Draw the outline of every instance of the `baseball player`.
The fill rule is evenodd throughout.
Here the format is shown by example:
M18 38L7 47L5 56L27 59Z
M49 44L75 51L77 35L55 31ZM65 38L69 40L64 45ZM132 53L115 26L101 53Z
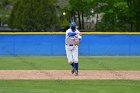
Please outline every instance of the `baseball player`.
M82 37L80 32L76 29L76 25L75 22L71 22L70 24L70 28L66 31L66 35L65 42L66 46L65 44L66 53L68 61L68 62L72 67L71 73L74 74L74 72L76 77L78 74L78 45L81 41Z

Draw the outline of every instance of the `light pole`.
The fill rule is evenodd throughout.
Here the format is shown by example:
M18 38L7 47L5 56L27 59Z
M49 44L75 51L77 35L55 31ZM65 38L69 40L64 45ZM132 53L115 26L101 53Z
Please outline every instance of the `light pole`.
M92 14L91 17L92 17L91 20L93 24L93 16L94 10L92 8L91 13Z
M99 9L99 4L98 0L97 1L97 5L96 14L97 12L96 21L96 32L98 29L97 25L99 16L98 12L99 14L99 10L98 7Z
M94 27L94 18L93 13L94 15L94 10L92 8L90 12L91 12L91 20L90 29L93 29Z

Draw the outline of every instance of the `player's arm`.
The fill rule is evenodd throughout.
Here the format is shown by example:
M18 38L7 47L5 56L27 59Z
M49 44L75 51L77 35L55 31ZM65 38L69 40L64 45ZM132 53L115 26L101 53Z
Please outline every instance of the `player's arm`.
M79 30L77 32L77 36L80 42L81 42L82 38L82 34Z
M82 40L82 36L80 35L79 34L78 38L81 43Z
M75 32L68 32L68 36L74 36L78 34Z
M81 35L82 35L80 31L79 33L78 29L77 32L68 32L69 37L70 36Z

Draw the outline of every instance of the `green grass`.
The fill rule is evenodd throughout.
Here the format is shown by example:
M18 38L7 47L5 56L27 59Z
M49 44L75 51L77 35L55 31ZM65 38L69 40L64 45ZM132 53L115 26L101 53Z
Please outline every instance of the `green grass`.
M66 56L0 56L0 69L2 70L13 69L17 70L16 69L22 70L26 69L30 70L33 69L50 69L54 70L56 69L61 70L66 69L70 69L70 65L67 62L67 60ZM79 69L84 70L140 70L140 56L107 56L108 57L102 56L80 56L79 59Z
M118 80L120 81L106 80L101 80L93 81L95 80L89 81L91 80L86 81L82 81L78 80L79 81L73 80L62 80L64 81L58 80L54 81L44 80L3 80L1 81L0 79L0 93L139 93L140 91L140 81L124 81Z
M0 80L0 93L139 93L140 91L140 81L136 81L130 80L132 81L126 80ZM0 56L0 68L1 70L8 69L18 69L22 70L27 69L53 69L51 70L58 69L70 69L70 65L67 62L67 58L64 56ZM89 70L89 69L94 70L140 70L140 57L138 56L130 56L132 57L120 56L117 57L115 56L106 57L102 56L80 56L79 59L79 67L80 69Z

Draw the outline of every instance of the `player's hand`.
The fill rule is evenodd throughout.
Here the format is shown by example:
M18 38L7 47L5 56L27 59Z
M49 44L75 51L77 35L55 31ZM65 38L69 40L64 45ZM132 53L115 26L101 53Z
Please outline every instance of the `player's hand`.
M82 33L80 32L78 32L77 35L82 35Z

